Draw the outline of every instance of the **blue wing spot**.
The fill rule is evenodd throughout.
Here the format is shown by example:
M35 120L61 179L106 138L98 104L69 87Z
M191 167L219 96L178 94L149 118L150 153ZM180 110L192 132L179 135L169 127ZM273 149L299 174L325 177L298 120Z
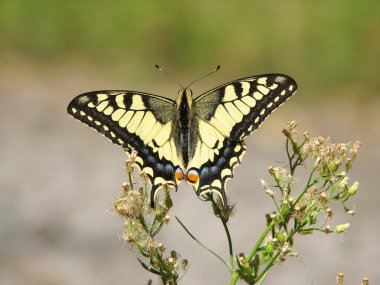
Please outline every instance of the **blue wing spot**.
M172 165L170 164L166 164L165 167L165 172L166 174L170 174L174 173L174 169Z

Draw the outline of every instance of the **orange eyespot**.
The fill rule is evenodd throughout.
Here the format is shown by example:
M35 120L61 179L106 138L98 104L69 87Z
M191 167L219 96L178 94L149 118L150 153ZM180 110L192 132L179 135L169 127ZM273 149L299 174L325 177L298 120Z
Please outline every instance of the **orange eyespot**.
M177 181L182 181L184 177L183 171L179 168L177 168L175 172L175 177Z
M188 171L187 175L187 179L189 182L194 184L198 182L199 178L199 175L197 171L195 170L191 170L189 171Z

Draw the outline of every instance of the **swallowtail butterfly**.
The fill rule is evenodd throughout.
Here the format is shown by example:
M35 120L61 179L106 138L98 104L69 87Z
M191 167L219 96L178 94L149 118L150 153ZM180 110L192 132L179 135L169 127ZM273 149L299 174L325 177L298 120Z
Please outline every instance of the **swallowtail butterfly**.
M153 207L157 191L165 185L176 190L179 183L184 180L194 186L198 196L211 191L220 195L226 208L227 206L225 190L227 180L233 177L233 170L241 161L246 149L244 138L257 129L266 118L271 113L295 93L297 86L295 81L287 75L277 74L265 74L235 80L215 88L195 98L189 88L181 89L175 101L159 96L140 92L124 90L107 90L84 93L73 99L68 107L68 113L99 132L130 153L137 150L136 163L140 171L145 172L151 183L151 202Z

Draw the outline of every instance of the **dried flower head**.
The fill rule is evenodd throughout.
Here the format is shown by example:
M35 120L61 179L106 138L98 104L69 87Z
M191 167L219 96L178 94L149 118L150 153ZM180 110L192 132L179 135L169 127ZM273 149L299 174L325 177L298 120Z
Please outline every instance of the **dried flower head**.
M183 259L181 263L181 268L184 272L185 271L188 269L189 264L187 259Z
M295 121L291 121L287 123L286 122L285 129L283 131L284 135L291 140L293 140L295 139L297 135L297 131L296 128L298 125Z
M140 251L143 256L148 258L149 266L139 259L141 265L147 270L157 274L157 272L162 272L162 277L169 281L177 280L179 275L179 271L186 267L184 265L187 261L183 262L179 260L179 255L173 250L168 258L164 258L165 251L165 247L162 243L157 241L155 237L162 227L170 221L169 210L172 206L168 187L164 187L165 200L156 203L155 208L152 209L147 191L148 180L145 173L141 173L142 182L146 185L143 187L136 187L132 180L137 152L132 152L125 163L125 168L129 177L129 183L123 183L121 193L114 203L114 207L116 211L124 220L124 231L122 238L136 249Z
M134 150L131 151L133 152L126 152L128 156L129 156L124 165L128 173L133 173L135 165L135 161L137 156L137 152Z
M359 141L355 141L355 143L351 146L350 151L351 155L356 156L357 153L359 148L360 148L361 144L361 142Z

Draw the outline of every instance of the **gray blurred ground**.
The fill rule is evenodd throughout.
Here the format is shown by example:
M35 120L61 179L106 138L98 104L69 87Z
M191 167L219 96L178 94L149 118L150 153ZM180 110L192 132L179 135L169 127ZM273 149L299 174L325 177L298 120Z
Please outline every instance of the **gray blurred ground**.
M100 80L97 73L90 74L84 67L73 69L74 65L47 71L33 70L33 66L20 64L16 69L2 67L0 82L1 105L0 120L1 136L0 163L0 284L145 284L149 276L138 264L135 252L119 239L123 223L112 211L112 202L119 192L121 183L127 179L122 167L125 156L121 150L96 133L68 116L65 109L68 102L76 95L86 90L121 87L125 84L106 77ZM274 208L262 190L258 180L267 177L266 166L276 164L283 165L285 160L281 130L285 121L296 120L300 125L300 131L307 130L313 135L330 136L334 142L345 142L360 139L363 144L351 176L361 183L354 207L358 213L355 217L338 215L337 222L349 221L353 226L348 233L340 236L315 235L296 238L296 249L301 256L276 267L269 276L267 284L333 284L336 272L345 272L350 284L359 284L360 277L369 276L373 285L380 279L379 267L380 247L378 242L379 228L379 192L377 188L379 125L378 100L359 108L334 100L320 107L317 99L311 104L302 104L302 82L298 82L301 89L296 96L275 113L247 140L248 150L242 165L236 169L236 177L229 183L229 200L237 202L237 213L230 221L236 252L248 251L264 227L264 214ZM229 275L222 264L195 244L173 220L160 234L160 239L169 249L173 248L190 261L190 269L182 284L226 284ZM172 195L175 205L171 215L180 217L194 234L223 256L227 258L227 243L221 224L213 217L209 205L198 200L189 187L181 185L180 190ZM173 97L178 90L170 83L158 84L154 82L144 90ZM212 87L206 80L197 85L195 89L206 90Z

